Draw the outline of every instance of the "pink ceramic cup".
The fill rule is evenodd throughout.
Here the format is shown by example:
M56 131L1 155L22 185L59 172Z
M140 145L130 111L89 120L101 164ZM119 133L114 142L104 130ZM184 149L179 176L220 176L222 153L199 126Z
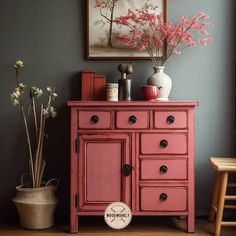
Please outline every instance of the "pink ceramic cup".
M157 96L158 98L159 91L157 86L151 85L144 85L140 87L141 89L141 93L144 99L150 101L152 101L156 100Z

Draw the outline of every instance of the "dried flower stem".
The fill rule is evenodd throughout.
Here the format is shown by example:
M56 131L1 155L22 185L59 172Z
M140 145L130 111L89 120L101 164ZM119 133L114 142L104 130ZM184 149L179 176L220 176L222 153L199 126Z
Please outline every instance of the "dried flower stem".
M35 175L34 177L35 173L34 171L33 160L32 151L30 138L28 126L25 114L23 105L21 104L20 104L23 117L25 128L27 139L28 147L30 158L30 168L32 175L32 184L35 189Z
M19 81L19 71L24 65L23 61L17 60L14 66L16 74L16 86L11 94L11 98L13 105L20 105L24 123L27 139L28 148L29 152L29 167L32 187L35 188L41 187L43 174L45 169L46 163L43 159L43 148L45 133L45 126L47 118L56 116L56 111L51 105L52 101L58 96L55 92L55 87L54 89L47 87L48 96L48 100L45 109L43 103L41 104L40 115L40 120L38 124L36 105L36 98L40 97L43 93L43 90L39 88L33 87L30 88L30 104L29 102L27 113L25 113L24 106L22 100L22 96L24 92L25 85ZM36 139L36 146L32 146L30 133L29 126L29 120L31 111L33 115L35 129Z
M25 129L26 134L27 138L28 148L30 158L29 161L29 166L32 177L32 184L34 188L35 186L35 175L34 177L35 171L34 173L33 159L31 143L30 138L29 129L26 116L24 109L24 107L20 99L19 101L19 105L20 105L23 118ZM19 68L15 68L16 76L16 81L17 87L20 87L19 78Z
M43 160L41 171L39 177L39 184L40 182L39 188L41 185L42 179L45 168L46 164L47 163Z
M36 98L32 97L32 107L34 119L35 128L36 136L36 140L38 140L38 134L39 130L38 129L37 119L36 108L35 99Z
M38 139L38 143L36 151L35 162L36 181L37 185L42 184L38 182L40 173L40 160L42 155L41 154L43 139L44 133L43 135L45 120L44 122L43 108L43 104L41 104L41 107L40 112L41 110L40 117L40 123Z
M42 159L42 152L44 136L44 131L46 118L44 114L43 115L43 110L44 108L42 103L41 106L40 112L41 110L40 117L40 123L38 140L38 144L36 152L35 162L36 176L36 183L37 187L39 187L41 186L42 176L44 171L43 164L44 163ZM51 103L51 95L49 95L48 100L47 106L46 109L47 109L50 107Z
M16 76L17 87L18 85L19 87L19 68L15 68Z

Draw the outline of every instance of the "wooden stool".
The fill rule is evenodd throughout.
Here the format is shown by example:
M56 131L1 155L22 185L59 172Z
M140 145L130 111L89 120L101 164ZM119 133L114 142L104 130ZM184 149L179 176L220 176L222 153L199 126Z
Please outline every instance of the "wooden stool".
M213 168L216 172L216 176L215 180L211 206L209 217L209 221L214 221L215 213L216 215L215 230L215 236L220 236L221 230L221 226L236 226L236 221L234 222L230 222L222 221L223 213L224 208L229 209L236 209L236 205L225 205L225 200L236 200L236 195L226 195L226 191L227 187L236 187L236 183L228 183L228 176L229 172L236 172L236 158L213 157L212 158L211 156L210 161L210 162Z

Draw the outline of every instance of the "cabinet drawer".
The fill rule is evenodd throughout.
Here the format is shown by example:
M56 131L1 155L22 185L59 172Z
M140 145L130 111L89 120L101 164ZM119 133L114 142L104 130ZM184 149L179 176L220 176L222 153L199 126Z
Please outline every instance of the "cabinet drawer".
M151 133L153 134L143 133L145 134L141 134L141 154L187 154L187 134L179 133Z
M82 129L107 129L111 128L111 113L108 111L79 111L78 118L78 127Z
M183 211L187 210L187 188L183 187L145 187L141 188L141 210L146 211Z
M166 128L170 129L181 128L187 128L187 113L184 111L156 111L154 114L154 127L157 128L161 128L165 129Z
M146 159L142 159L141 164L141 179L144 180L151 180L170 179L174 180L172 179L178 180L183 179L187 179L187 159L158 159L154 160Z
M116 114L116 127L120 129L144 129L149 127L149 116L147 111L118 111Z

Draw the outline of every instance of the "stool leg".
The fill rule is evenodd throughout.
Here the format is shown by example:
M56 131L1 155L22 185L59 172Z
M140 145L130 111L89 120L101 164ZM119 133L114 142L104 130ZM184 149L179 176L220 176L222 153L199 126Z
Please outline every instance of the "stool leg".
M217 206L218 199L219 195L219 191L220 179L220 172L217 172L216 175L214 183L214 187L212 197L211 207L209 217L209 221L212 222L214 221L214 219L216 212L214 208L213 207L213 206Z
M228 172L223 172L221 177L219 193L219 198L217 211L215 227L215 236L220 236L221 229L221 225L223 214L224 207L225 197L227 186L228 176Z

